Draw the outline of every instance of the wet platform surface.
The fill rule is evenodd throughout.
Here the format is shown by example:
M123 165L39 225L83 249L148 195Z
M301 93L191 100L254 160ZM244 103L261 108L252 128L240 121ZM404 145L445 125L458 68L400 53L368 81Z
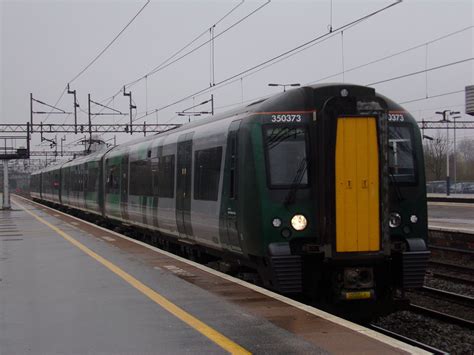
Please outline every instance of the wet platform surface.
M325 318L315 309L276 295L217 272L121 237L116 234L14 196L11 211L0 211L0 354L32 353L57 354L156 354L207 353L211 354L240 353L278 353L282 354L305 353L333 353L398 354L422 351L378 335L364 328L331 316Z
M428 222L430 228L452 230L472 234L474 234L474 204L445 202L428 202Z

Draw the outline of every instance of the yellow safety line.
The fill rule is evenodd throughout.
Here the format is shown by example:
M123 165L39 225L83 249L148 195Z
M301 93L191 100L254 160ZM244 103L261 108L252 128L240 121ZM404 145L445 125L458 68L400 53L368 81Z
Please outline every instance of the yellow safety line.
M51 224L15 201L11 201L16 205L25 211L39 221L53 230L66 240L100 263L127 282L132 286L169 312L176 317L196 330L228 352L232 354L251 354L251 353L225 336L185 311L164 297L129 274L111 262L96 253L57 227Z

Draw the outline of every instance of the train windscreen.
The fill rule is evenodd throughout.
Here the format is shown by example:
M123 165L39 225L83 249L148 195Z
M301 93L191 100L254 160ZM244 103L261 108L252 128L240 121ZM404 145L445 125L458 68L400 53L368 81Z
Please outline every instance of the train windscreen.
M264 132L266 156L266 162L269 186L273 188L287 188L295 186L305 186L308 184L307 165L307 133L306 128L299 126L282 126L270 126L264 127Z
M389 125L389 172L395 182L406 183L414 183L416 177L414 152L412 143L413 141L413 137L412 128L407 125Z

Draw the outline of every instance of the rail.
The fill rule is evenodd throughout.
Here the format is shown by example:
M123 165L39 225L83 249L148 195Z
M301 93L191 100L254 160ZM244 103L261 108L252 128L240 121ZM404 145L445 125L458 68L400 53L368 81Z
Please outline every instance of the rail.
M449 354L449 353L439 349L430 346L424 343L419 342L415 340L404 336L400 334L396 333L375 325L371 324L367 327L373 330L393 338L401 341L407 344L412 345L435 354L441 354L439 355Z
M408 310L412 312L430 317L439 320L452 324L455 324L474 331L474 322L461 318L457 317L441 312L437 311L424 307L413 304L409 304Z
M426 295L453 302L463 305L466 305L470 307L474 307L474 298L469 296L463 295L442 290L430 287L425 286L420 289L416 291L419 292L426 294Z

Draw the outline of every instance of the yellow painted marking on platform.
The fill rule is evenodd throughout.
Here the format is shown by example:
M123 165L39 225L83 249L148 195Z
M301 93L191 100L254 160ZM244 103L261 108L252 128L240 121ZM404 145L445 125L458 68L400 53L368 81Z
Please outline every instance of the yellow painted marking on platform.
M42 223L49 227L66 240L103 265L128 283L142 293L176 317L199 332L225 350L232 354L251 354L250 352L193 316L182 309L120 268L114 264L90 249L57 227L53 225L34 213L26 209L22 204L12 201L16 205Z

